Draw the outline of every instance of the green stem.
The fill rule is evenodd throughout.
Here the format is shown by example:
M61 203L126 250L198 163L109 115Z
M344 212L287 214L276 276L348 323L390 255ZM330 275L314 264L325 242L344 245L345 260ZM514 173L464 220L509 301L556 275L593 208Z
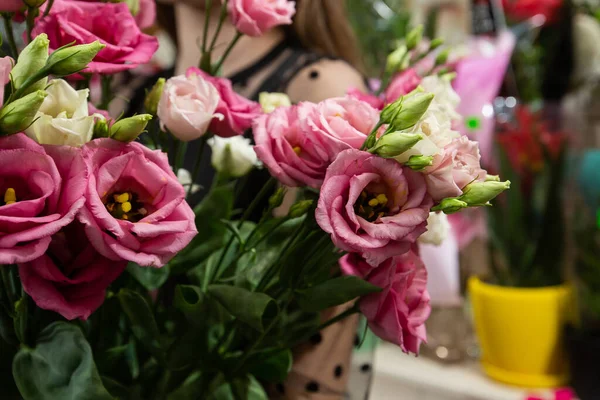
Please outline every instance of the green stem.
M177 175L178 171L182 168L185 155L187 147L187 142L179 141L178 140L177 146L175 162L175 174Z
M45 11L43 15L45 18L48 15L53 5L54 1L55 0L48 0L46 4L47 4Z
M205 17L203 34L202 43L202 52L203 54L207 52L208 35L209 25L211 15L212 5L212 0L206 0L205 5L205 10L206 14Z
M297 341L290 346L295 347L302 344L308 340L313 336L318 333L330 326L345 319L353 314L360 313L360 310L357 302L355 305L343 312L323 323L315 330L305 335Z
M217 29L212 39L209 50L207 51L211 52L213 51L217 41L219 35L223 25L223 23L227 16L227 4L228 0L224 0L226 1L223 1L221 7L221 11L218 24Z
M191 177L191 182L187 192L187 198L191 195L192 188L198 177L202 163L201 164L203 154L204 154L205 147L210 136L208 133L201 138L200 147L198 153L193 170Z
M271 177L267 183L263 186L261 190L248 207L245 211L241 219L238 223L237 228L241 228L243 224L250 216L255 210L255 209L264 198L266 196L270 193L277 182L275 178Z
M38 8L28 7L26 19L27 31L27 36L29 44L32 40L32 31L34 27L35 23L35 19L38 14L39 16L39 10Z
M102 75L101 78L101 103L97 108L104 110L108 110L110 103L112 100L111 86L112 80L112 76L108 75Z
M366 138L361 147L360 150L364 150L368 148L369 143L372 139L372 137L377 135L378 130L384 125L383 121L380 120L372 131L367 138Z
M10 266L6 265L0 265L0 273L1 279L9 301L9 305L11 312L14 312L14 308L16 299L15 298L15 294L11 280L10 275Z
M220 70L223 64L235 46L239 40L243 35L242 33L238 32L237 32L235 37L231 43L230 43L225 52L221 58L218 62L213 70L216 74Z
M12 25L12 20L10 16L5 14L3 16L5 28L12 57L16 62L18 58L18 51Z

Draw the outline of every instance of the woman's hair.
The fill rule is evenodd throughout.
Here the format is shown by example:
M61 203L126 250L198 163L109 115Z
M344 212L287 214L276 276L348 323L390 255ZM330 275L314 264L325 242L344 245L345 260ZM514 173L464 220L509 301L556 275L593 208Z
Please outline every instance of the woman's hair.
M296 0L297 11L290 30L287 32L306 49L322 54L341 58L349 63L359 70L363 71L363 64L355 34L347 15L346 0Z
M321 54L340 58L346 61L360 71L363 71L363 64L355 34L348 18L346 4L346 0L296 0L297 11L292 25L287 31L288 37L306 49ZM157 3L157 21L176 41L176 23L172 5Z

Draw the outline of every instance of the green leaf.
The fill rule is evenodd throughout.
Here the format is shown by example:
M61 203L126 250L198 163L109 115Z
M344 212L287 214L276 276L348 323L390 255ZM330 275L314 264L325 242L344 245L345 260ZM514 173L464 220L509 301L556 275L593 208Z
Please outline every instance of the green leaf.
M248 363L254 364L250 369L251 373L258 378L265 381L275 383L283 382L291 371L293 359L292 353L290 349L286 349L282 350L278 349L271 350L262 352L253 357L259 358L255 361L251 359Z
M265 294L252 292L238 287L225 285L212 285L208 287L208 294L215 298L229 313L257 330L262 332L269 323L278 314L278 306L274 299Z
M300 306L305 310L310 312L315 311L320 311L335 306L343 304L354 299L371 293L380 292L382 289L369 283L362 279L354 276L345 276L343 277L335 278L313 287L303 290L297 291L298 296L297 299Z
M203 305L204 295L199 287L190 285L178 285L175 290L175 294L173 303L176 308L182 311L191 324L197 324L203 322Z
M114 399L104 387L95 365L91 348L80 329L73 324L62 322L55 322L44 329L38 337L35 348L22 347L13 360L13 376L21 394L25 400L62 400L67 399L90 400L109 400Z
M161 268L146 267L142 267L134 263L129 263L126 271L136 279L143 287L149 291L159 289L167 280L169 276L169 268L165 267Z
M131 329L134 335L151 354L160 362L164 362L165 356L160 340L160 333L153 313L149 305L141 295L133 291L126 289L122 289L118 295L119 300L122 307L129 320Z
M106 376L102 376L101 378L104 385L111 395L117 398L122 399L128 399L130 396L130 392L129 388L125 385L117 381L112 378Z
M202 376L200 372L194 372L186 378L186 380L174 391L168 395L168 400L187 400L197 398L198 394L203 390L201 376Z
M234 381L232 386L239 399L250 400L268 400L268 397L264 389L261 384L257 381L255 377L250 375L245 379L238 379Z

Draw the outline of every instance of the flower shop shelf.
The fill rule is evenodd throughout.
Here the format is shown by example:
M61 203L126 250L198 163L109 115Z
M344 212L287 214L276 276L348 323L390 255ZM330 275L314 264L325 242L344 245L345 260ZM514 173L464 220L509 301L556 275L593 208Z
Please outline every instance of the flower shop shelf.
M551 399L555 398L546 390L527 390L506 386L492 381L486 377L477 362L469 361L459 364L449 365L441 364L423 357L416 357L405 354L396 346L381 343L376 350L374 368L375 372L371 388L370 399L383 400L391 400L401 398L405 400L525 400L530 396Z

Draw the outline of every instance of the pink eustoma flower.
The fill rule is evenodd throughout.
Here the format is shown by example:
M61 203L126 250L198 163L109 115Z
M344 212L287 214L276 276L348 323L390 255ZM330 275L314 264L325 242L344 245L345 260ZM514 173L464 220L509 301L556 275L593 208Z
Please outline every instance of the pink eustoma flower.
M72 43L79 44L91 43L98 40L105 46L83 72L98 74L112 74L135 68L139 65L148 63L158 48L158 42L156 38L142 33L139 28L125 3L107 3L61 0L56 0L48 16L38 19L32 33L34 37L41 33L47 33L51 50L55 50L62 46Z
M390 159L384 159L366 152L352 149L342 152L329 167L323 183L316 213L316 221L322 229L330 234L335 245L342 250L361 254L370 265L376 266L389 258L407 252L418 237L426 231L427 219L433 202L427 191L425 181L422 175Z
M5 86L10 80L10 73L13 66L13 62L12 58L8 57L0 58L0 107L2 107L4 98Z
M191 67L186 72L186 76L194 75L198 75L211 84L216 88L219 94L219 102L215 113L222 114L224 118L220 119L213 119L209 127L210 131L219 136L224 137L230 137L240 135L252 126L252 121L262 114L262 107L256 102L249 100L235 92L229 79L212 76L195 67Z
M359 308L366 318L370 328L379 338L399 345L403 351L418 354L421 343L427 340L425 323L431 313L430 297L427 291L427 272L423 263L414 250L412 250L405 254L391 259L375 269L366 279L369 283L382 288L382 292L370 294L360 299Z
M166 154L159 151L153 151L137 142L123 143L109 139L97 139L86 144L82 149L85 160L89 167L90 175L86 191L86 204L79 214L79 220L86 225L86 233L91 243L100 254L112 260L128 260L143 266L162 267L180 251L185 248L197 233L194 214L185 200L185 191L170 168Z
M383 99L372 94L362 92L360 89L355 88L351 88L347 91L347 95L349 96L365 102L372 106L374 108L378 110L382 110L385 104Z
M79 150L71 147L48 146L42 147L23 133L0 138L0 264L10 264L27 262L35 259L44 254L50 244L51 236L73 221L76 215L85 202L84 193L87 177L87 169Z
M422 80L422 79L417 73L414 69L410 68L395 76L388 87L385 92L386 103L393 103L401 97L411 92L418 87Z
M100 255L90 244L85 235L83 225L75 221L53 236L47 253L36 259L27 263L19 264L19 273L25 292L29 294L38 307L47 310L55 311L68 320L79 318L86 320L104 301L106 288L121 274L127 265L127 261L112 261Z
M230 0L228 4L228 9L230 20L239 32L249 36L261 36L266 32L277 26L284 25L288 25L292 23L292 18L295 13L295 2L286 0Z
M444 148L440 154L434 156L433 165L426 167L423 171L427 185L428 191L435 201L439 201L445 198L458 196L462 194L462 190L465 186L474 181L484 181L487 176L487 172L481 168L478 143L470 140L465 135L455 139L448 145Z

